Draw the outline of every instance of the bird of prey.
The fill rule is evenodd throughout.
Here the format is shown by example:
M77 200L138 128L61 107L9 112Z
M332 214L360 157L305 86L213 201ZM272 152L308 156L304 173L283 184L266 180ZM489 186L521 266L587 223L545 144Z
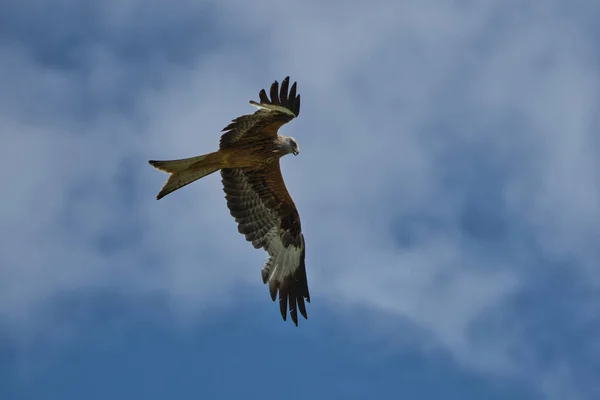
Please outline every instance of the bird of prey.
M259 93L260 102L249 102L259 109L252 114L241 115L223 129L218 151L190 158L165 161L148 161L154 168L171 174L158 194L158 199L201 178L220 170L227 205L238 226L238 230L256 248L263 248L269 255L261 271L263 284L268 284L271 299L275 301L278 293L281 317L286 321L288 305L290 316L294 324L298 325L297 310L307 320L305 301L310 302L305 265L305 244L298 211L286 188L280 168L279 159L288 154L299 155L299 148L296 139L278 134L279 128L299 115L301 96L296 94L296 81L289 89L289 77L285 77L280 86L275 80L270 87L270 100L263 88Z

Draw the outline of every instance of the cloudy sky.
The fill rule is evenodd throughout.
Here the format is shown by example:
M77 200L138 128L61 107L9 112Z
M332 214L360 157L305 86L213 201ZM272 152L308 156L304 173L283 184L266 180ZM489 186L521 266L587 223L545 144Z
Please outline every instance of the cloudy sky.
M595 1L388 0L319 2L162 0L4 0L0 6L0 174L3 188L0 218L0 399L126 399L280 397L295 399L392 397L406 399L595 399L600 397L600 114L600 9ZM226 207L218 173L156 202L155 197L167 176L149 167L146 160L188 157L215 150L222 128L238 115L254 111L248 104L262 88L288 75L297 82L302 99L301 117L281 129L299 140L301 155L282 159L283 176L300 212L307 245L307 269L312 302L298 328L283 322L259 276L265 254L244 241Z

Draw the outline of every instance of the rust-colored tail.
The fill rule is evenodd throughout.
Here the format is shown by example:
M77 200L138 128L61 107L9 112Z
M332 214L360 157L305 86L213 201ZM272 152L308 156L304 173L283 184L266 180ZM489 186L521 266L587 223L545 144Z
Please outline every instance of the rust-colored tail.
M169 173L170 175L157 196L158 200L170 193L197 180L221 169L218 161L220 157L218 153L211 153L203 155L185 159L161 161L150 160L149 164L159 170Z

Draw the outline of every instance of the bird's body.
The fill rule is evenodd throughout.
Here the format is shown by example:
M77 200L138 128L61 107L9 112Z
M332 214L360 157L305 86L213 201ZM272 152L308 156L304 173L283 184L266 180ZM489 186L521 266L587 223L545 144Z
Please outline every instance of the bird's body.
M220 148L218 152L218 157L223 164L222 168L259 168L277 162L280 158L286 154L281 141L281 136L253 141L251 142L236 142Z
M294 138L278 135L278 128L299 115L300 96L296 94L296 83L293 84L288 94L289 76L282 81L280 92L277 80L271 85L270 100L263 89L259 92L260 103L249 102L260 109L253 114L243 115L235 119L225 128L217 151L192 158L166 161L150 161L150 165L171 175L157 196L157 200L196 180L220 170L228 208L238 224L238 229L255 248L263 248L269 253L269 257L261 272L263 282L268 284L273 302L279 292L280 309L282 317L286 320L288 303L291 319L297 326L297 309L307 319L304 301L310 302L305 267L305 245L297 209L286 188L279 165L279 159L287 154L299 154L298 145Z

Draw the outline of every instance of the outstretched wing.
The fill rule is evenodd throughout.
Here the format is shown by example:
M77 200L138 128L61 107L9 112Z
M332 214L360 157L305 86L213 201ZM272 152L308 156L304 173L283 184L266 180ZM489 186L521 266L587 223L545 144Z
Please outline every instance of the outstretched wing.
M223 184L228 208L238 224L238 229L255 248L263 248L268 252L269 256L261 272L263 283L268 284L271 297L274 302L279 292L280 311L283 319L286 320L288 304L291 319L297 327L297 309L306 320L305 300L310 302L305 265L305 244L301 229L299 214L285 186L278 161L260 170L232 169L221 170Z
M243 115L235 119L221 131L226 132L221 136L220 143L220 147L225 147L240 140L252 140L261 137L275 137L279 128L283 125L299 115L300 107L300 95L296 95L296 82L294 82L288 94L289 80L288 76L282 81L280 89L278 82L274 81L270 89L270 100L264 88L259 92L260 104L250 100L250 103L259 109L253 114Z

